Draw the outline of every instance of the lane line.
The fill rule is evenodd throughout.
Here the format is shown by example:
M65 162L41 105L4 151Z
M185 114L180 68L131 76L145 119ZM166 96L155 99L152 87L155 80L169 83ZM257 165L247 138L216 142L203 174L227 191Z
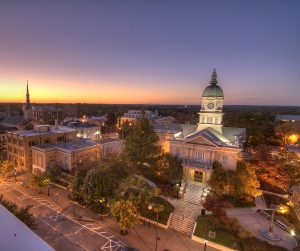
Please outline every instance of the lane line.
M108 233L106 232L99 232L95 231L84 225L79 222L78 222L72 218L64 214L62 214L64 217L75 223L92 232L116 244L120 247L124 247L126 246L125 243L116 236L113 235L109 237L113 237L117 239L119 243L118 244L115 240L111 240L111 239L107 237L100 233ZM18 190L17 188L16 188L11 191L15 190L23 194L23 195L27 195L30 199L31 198L36 201L32 196L28 195L23 192ZM49 206L44 203L38 201L41 204L53 210L53 209L49 207ZM2 181L5 184L11 187L10 185ZM123 244L120 244L121 243Z

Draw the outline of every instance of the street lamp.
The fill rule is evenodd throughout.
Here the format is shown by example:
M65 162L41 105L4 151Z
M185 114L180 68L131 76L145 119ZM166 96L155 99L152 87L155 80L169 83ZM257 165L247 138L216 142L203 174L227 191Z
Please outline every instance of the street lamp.
M288 210L288 208L287 207L282 205L283 206L281 206L274 208L268 208L263 210L265 210L272 211L270 224L268 232L264 231L261 234L266 238L270 240L277 241L281 240L280 239L280 237L273 232L274 223L275 217L275 212L278 211L278 212L283 214L287 212Z
M207 243L209 241L205 240L204 243L204 251L206 251Z
M152 203L148 206L149 211L150 210L152 210L157 213L156 218L156 240L155 244L156 242L155 251L159 250L157 249L158 247L158 226L159 212L163 211L164 208L163 205Z
M103 203L105 202L105 198L103 197L102 196L99 200L100 206L100 220L102 221L103 207Z

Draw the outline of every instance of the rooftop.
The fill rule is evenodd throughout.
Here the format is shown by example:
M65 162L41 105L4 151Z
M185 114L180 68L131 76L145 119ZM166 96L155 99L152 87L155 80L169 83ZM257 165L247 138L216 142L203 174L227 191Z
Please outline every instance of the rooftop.
M291 120L300 121L300 115L285 115L279 114L277 115L276 116L276 120Z
M0 230L1 234L0 236L1 250L12 251L18 250L27 251L37 250L46 251L53 251L53 249L45 242L41 239L29 228L22 222L18 219L4 207L0 204Z
M84 148L98 145L98 144L88 140L80 139L78 140L76 140L76 141L59 144L51 144L36 146L33 147L34 150L34 148L41 149L52 149L56 148L59 149L68 150L72 151L82 149Z
M75 129L63 126L59 126L56 128L53 126L48 126L49 128L49 130L47 131L29 130L13 132L16 134L27 137L32 137L42 135L53 134L60 133L73 132L77 131ZM44 128L47 125L43 125Z
M99 128L99 126L98 125L87 122L82 122L78 120L69 121L62 123L63 126L67 126L71 128L91 128L95 127Z

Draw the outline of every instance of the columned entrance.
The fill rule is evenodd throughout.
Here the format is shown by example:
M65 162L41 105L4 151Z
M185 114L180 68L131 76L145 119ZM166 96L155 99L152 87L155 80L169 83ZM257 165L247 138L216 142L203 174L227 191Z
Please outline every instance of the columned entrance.
M194 171L194 178L193 176L194 181L199 182L203 182L204 173L200 171Z
M184 168L184 177L187 182L206 183L208 180L210 176L210 173L208 172L202 171L198 169L196 170L197 169L188 168Z

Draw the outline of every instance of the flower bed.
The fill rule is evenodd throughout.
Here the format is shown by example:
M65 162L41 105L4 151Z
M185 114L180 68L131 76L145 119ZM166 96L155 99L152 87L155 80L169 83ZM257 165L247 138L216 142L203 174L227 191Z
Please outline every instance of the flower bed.
M175 210L174 206L172 205L166 200L160 197L154 197L151 201L151 203L155 203L158 204L163 205L164 209L161 213L160 211L158 215L159 217L159 222L165 225L167 225L170 214ZM153 210L149 210L148 208L145 208L142 213L142 216L151 220L156 221L157 215Z

